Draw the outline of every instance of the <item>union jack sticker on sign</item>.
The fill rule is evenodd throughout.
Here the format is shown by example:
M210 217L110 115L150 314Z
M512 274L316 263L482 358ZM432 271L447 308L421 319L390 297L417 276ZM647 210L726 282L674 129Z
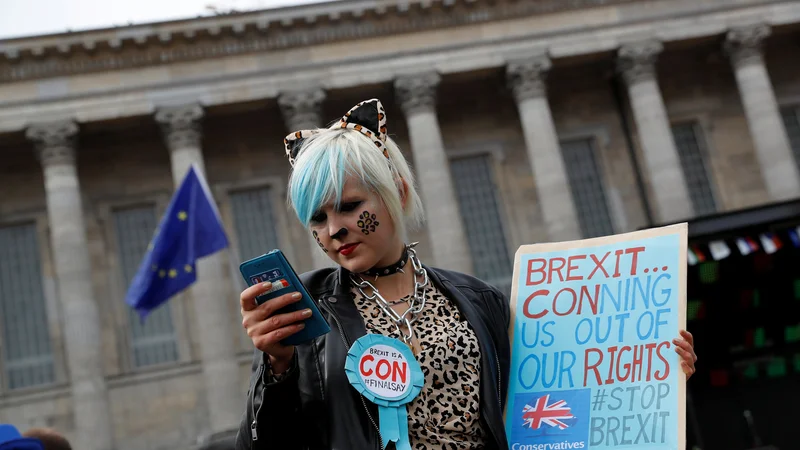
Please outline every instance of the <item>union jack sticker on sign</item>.
M525 403L522 416L524 425L532 429L538 429L545 425L552 427L557 427L562 430L570 427L563 420L575 418L571 413L571 409L564 400L556 400L550 403L550 393L537 399L533 406Z

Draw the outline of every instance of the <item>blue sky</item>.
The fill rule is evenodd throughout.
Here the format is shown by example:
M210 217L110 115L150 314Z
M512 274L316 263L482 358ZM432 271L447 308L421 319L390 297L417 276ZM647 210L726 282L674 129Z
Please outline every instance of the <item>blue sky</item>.
M212 14L212 10L207 7L213 6L220 10L246 10L271 8L320 2L320 0L0 0L0 39L41 34L56 33L70 30L75 31L96 28L178 19Z

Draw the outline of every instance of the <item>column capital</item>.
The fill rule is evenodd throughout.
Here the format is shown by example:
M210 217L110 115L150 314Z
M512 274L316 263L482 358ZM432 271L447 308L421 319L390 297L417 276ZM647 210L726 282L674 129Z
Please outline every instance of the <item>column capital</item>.
M523 60L513 61L509 63L506 69L506 76L507 82L513 93L517 103L530 98L542 97L546 95L546 80L547 74L553 65L548 55L540 55L535 57Z
M639 42L623 45L618 51L617 69L622 75L626 83L630 85L643 81L655 79L655 64L659 55L663 50L663 43L653 40Z
M26 138L33 142L36 150L37 157L43 166L58 164L75 164L75 152L79 128L76 122L72 120L33 124L26 130Z
M726 40L724 44L724 49L732 61L733 65L737 67L762 61L762 43L771 33L771 28L766 24L754 24L730 29L726 35Z
M394 85L398 99L404 112L407 116L419 112L427 112L434 111L437 97L436 92L441 80L440 74L433 72L426 72L418 74L398 76L395 80Z
M190 146L199 148L202 135L201 121L204 116L204 111L201 105L197 104L190 104L181 106L165 107L159 108L155 114L155 120L160 126L166 143L170 151L180 148Z
M279 95L277 100L285 123L289 132L307 129L314 129L322 126L321 109L322 104L326 97L326 92L321 88L311 88L311 89L287 91L283 92Z

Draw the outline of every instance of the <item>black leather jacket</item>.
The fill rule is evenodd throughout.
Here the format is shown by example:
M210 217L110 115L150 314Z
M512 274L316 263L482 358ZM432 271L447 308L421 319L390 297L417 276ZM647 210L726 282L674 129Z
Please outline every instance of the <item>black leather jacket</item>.
M351 344L366 333L364 323L351 298L349 277L346 270L329 268L302 274L302 281L330 324L331 332L309 343L297 346L288 377L273 383L264 375L268 370L268 357L259 351L255 351L246 407L236 440L236 450L264 450L269 449L292 450L308 449L341 450L381 449L377 407L365 399L349 384L344 371L345 357ZM487 450L499 450L508 448L503 420L510 356L508 333L510 319L508 299L496 289L473 277L454 272L426 267L431 282L453 302L470 324L478 338L482 356L480 398L482 419L488 432Z

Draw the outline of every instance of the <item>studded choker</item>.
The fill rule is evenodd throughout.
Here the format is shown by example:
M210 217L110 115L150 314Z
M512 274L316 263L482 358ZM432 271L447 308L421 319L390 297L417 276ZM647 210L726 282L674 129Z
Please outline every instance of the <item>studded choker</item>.
M404 246L402 254L399 260L395 263L391 265L384 267L377 267L369 269L361 273L362 276L376 277L381 276L386 276L395 274L399 272L403 273L403 269L406 265L408 261L409 255L408 250L408 246Z

